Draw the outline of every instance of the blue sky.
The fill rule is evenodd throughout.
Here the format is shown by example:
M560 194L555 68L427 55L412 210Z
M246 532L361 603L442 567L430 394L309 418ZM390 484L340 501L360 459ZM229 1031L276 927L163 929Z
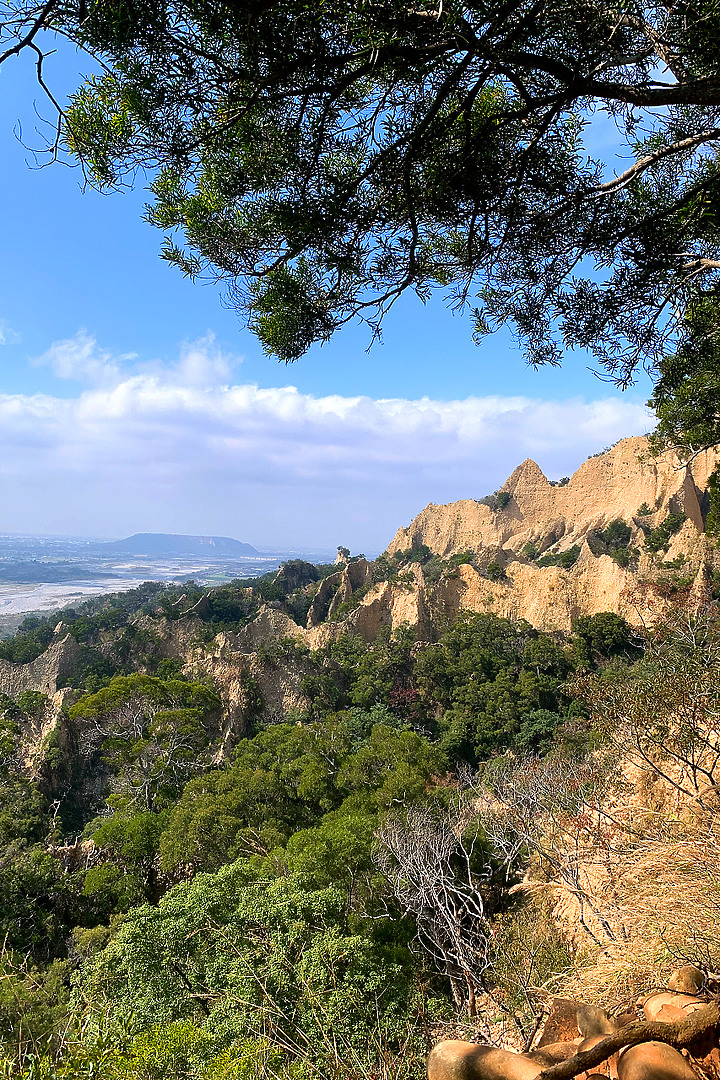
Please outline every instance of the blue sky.
M647 380L623 396L591 374L585 357L571 355L563 369L527 369L508 332L473 345L469 319L452 315L438 298L424 307L410 296L397 305L385 324L384 343L367 352L367 328L351 326L289 368L267 357L212 285L191 284L157 257L162 236L142 221L143 187L109 197L82 190L80 172L58 165L38 169L27 147L42 144L40 115L49 116L28 56L3 66L0 76L0 192L4 211L0 268L0 531L115 535L144 530L226 533L265 547L348 545L376 552L426 503L480 496L497 487L522 457L533 456L552 478L573 470L588 454L621 436L646 430ZM69 51L46 62L53 87L68 87L90 67L84 57Z

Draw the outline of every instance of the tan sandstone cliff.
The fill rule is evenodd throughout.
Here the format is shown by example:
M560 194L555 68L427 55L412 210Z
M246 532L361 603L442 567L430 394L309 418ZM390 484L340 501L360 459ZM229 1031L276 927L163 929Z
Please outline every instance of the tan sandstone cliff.
M390 556L422 544L443 558L471 551L474 562L451 567L430 585L419 562L411 561L400 580L373 581L372 567L364 558L339 566L338 571L320 583L303 629L280 611L267 607L238 635L224 635L221 646L194 660L196 667L227 683L220 673L241 666L257 680L274 713L303 703L299 677L282 677L254 656L261 643L285 638L311 649L322 647L342 632L356 633L371 642L383 626L413 625L420 640L432 640L439 628L461 611L487 611L513 619L525 619L539 629L569 631L576 617L614 610L636 625L652 622L668 601L655 586L684 580L698 593L707 593L717 556L703 529L708 478L718 460L715 452L702 453L687 466L673 452L652 459L646 437L624 439L613 448L584 462L565 486L551 484L534 461L521 463L502 488L512 496L504 510L494 510L475 499L425 508L407 528L400 529L387 549ZM631 544L640 554L631 567L624 568L608 554L593 554L593 535L619 517L631 527ZM645 533L678 511L687 519L664 552L654 555L644 550ZM569 571L558 566L541 567L522 553L528 541L545 553L559 553L578 545L581 554ZM491 580L482 569L494 560L505 570L500 580ZM239 711L244 694L239 687L230 695ZM667 562L683 559L681 571L667 571ZM644 503L651 514L637 515Z
M623 439L611 449L585 461L564 486L552 485L535 462L528 459L516 468L502 488L513 496L504 511L494 511L477 500L462 500L452 504L427 506L408 527L399 529L388 550L391 554L421 542L440 555L495 547L518 555L528 541L562 550L582 541L593 531L620 517L630 522L644 502L654 511L650 523L657 524L671 509L683 511L699 534L704 529L700 503L718 456L714 450L703 453L686 466L674 452L651 458L646 436Z
M220 687L225 699L230 728L242 728L247 709L248 685L257 684L270 714L279 717L306 705L301 687L303 672L302 655L287 655L280 666L263 652L264 644L288 640L312 650L323 646L343 632L356 633L371 642L382 627L414 626L419 640L432 640L439 628L461 611L486 611L513 619L524 619L540 629L569 631L576 617L614 610L636 625L653 621L666 603L651 584L672 575L662 569L662 563L684 556L683 575L698 593L706 590L717 555L705 536L703 515L708 479L718 458L714 452L702 453L687 467L674 453L651 459L646 438L630 438L582 464L564 487L551 484L532 460L519 465L503 487L512 497L505 510L495 511L474 499L425 508L406 529L400 529L387 550L390 555L422 543L443 558L471 550L475 561L451 568L431 585L418 562L411 562L400 581L373 581L371 564L363 559L339 565L337 572L321 582L310 609L306 627L299 627L288 615L268 604L239 634L225 634L187 658L194 673L210 675ZM609 554L594 554L589 543L594 532L620 517L632 528L631 544L641 551L636 565L624 570ZM658 526L670 512L682 512L688 518L665 552L655 557L643 550L644 535L636 512L645 503L652 511L641 519L646 528ZM540 567L521 553L529 540L544 552L561 552L578 544L581 550L577 561L570 571L557 566ZM492 559L503 565L505 577L491 581L481 569Z
M423 544L442 557L469 551L479 554L479 562L497 561L505 569L506 579L494 583L468 565L460 566L457 575L440 582L435 603L448 616L459 610L491 610L499 615L525 619L543 630L568 630L577 615L615 610L636 624L646 621L657 611L657 596L638 585L662 578L663 564L684 556L684 574L696 576L695 589L702 590L717 556L705 537L704 516L708 478L719 458L715 450L698 455L688 466L673 452L652 458L646 436L621 440L615 447L584 462L564 486L550 484L536 463L528 459L517 468L501 488L512 496L504 510L494 510L475 499L425 508L408 527L399 529L388 549L389 555ZM640 551L637 565L625 570L607 554L593 554L588 539L619 517L633 529L630 544ZM654 529L672 512L681 512L688 518L663 555L655 557L645 551L643 525ZM559 553L579 545L581 554L573 568L539 567L522 553L529 542L545 553ZM643 503L651 509L651 515L637 516Z
M502 487L511 497L502 511L472 499L424 509L407 528L400 528L388 548L389 557L422 544L444 560L468 551L472 561L454 565L447 561L441 573L430 577L410 553L400 562L402 573L383 574L363 558L340 562L336 572L310 588L315 590L305 626L299 626L277 601L264 606L254 620L236 633L223 633L208 643L197 610L171 621L142 616L140 623L155 633L162 655L181 659L190 673L212 677L223 695L227 740L246 728L255 690L259 690L268 715L278 719L306 706L302 685L304 674L303 650L323 647L343 632L355 633L372 642L382 627L413 626L420 641L434 640L449 620L462 611L488 612L514 619L524 619L541 630L569 631L576 617L614 610L636 625L652 622L679 586L707 596L720 561L704 530L708 479L719 457L715 451L701 454L687 466L672 452L652 459L646 437L624 439L614 447L584 462L565 486L551 484L534 461L522 462ZM31 688L52 695L78 646L60 628L55 642L44 655L29 665L0 664L0 688L12 696ZM639 554L625 569L609 554L599 553L593 535L619 517L631 528L630 546ZM652 555L644 547L646 530L660 525L672 511L687 517L665 551ZM580 554L571 569L539 565L524 553L527 543L550 555L578 546ZM503 571L496 580L485 571L492 561ZM637 515L644 503L651 513Z

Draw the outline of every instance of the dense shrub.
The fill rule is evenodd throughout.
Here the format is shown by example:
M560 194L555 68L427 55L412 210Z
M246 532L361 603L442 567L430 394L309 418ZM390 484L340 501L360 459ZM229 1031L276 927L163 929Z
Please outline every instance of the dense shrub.
M23 620L16 635L0 642L0 659L21 664L25 664L34 660L46 650L53 637L53 627L46 621L34 616L29 616Z
M493 560L487 566L485 570L485 575L492 581L498 581L506 579L506 574L504 569L497 561Z
M635 548L630 548L629 543L632 533L630 525L620 518L616 518L608 524L605 529L595 531L589 538L591 549L595 555L608 554L622 567L627 567L636 562L640 552Z
M492 494L484 497L478 501L495 511L502 511L508 506L512 498L511 493L505 490L500 489Z
M631 527L621 518L616 518L608 524L606 528L597 532L597 537L607 550L611 552L621 548L626 548L631 537Z
M634 642L631 627L624 618L612 612L601 612L591 616L581 616L573 623L574 643L574 653L577 665L582 668L593 667L599 659L607 659L614 656L640 654L639 646Z
M579 545L575 545L563 552L545 555L537 559L537 564L540 567L557 566L567 570L571 569L577 561L579 557L581 549Z
M424 1050L410 954L396 947L390 950L348 930L343 892L337 888L315 889L300 875L288 875L269 882L242 860L211 875L203 874L172 889L157 907L134 908L110 944L84 969L79 989L88 1030L132 1036L127 1055L138 1064L161 1053L166 1067L186 1073L192 1058L211 1073L219 1056L232 1076L254 1045L251 1076L297 1076L306 1062L319 1077L374 1072L386 1057Z
M661 524L647 533L644 545L649 552L655 553L668 549L672 535L679 531L686 519L685 515L680 512L670 512Z

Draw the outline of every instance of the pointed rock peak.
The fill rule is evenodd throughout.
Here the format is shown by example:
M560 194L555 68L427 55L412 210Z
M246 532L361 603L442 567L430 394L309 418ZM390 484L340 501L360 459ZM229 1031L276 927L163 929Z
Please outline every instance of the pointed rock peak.
M536 488L540 486L550 487L549 482L540 468L532 459L527 458L515 469L503 486L503 490L513 493L520 489Z

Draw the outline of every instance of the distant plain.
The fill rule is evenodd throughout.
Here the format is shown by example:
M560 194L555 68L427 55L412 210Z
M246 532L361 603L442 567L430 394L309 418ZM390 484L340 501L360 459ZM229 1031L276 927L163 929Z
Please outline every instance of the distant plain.
M261 552L255 556L212 556L212 550L201 555L167 557L140 555L131 557L116 551L105 555L97 553L98 540L86 538L0 534L0 637L12 634L27 614L64 608L105 592L110 593L131 589L145 581L179 582L193 580L200 584L215 585L234 579L254 577L276 570L285 559L302 557L314 562L326 562L334 559L334 551L277 551Z

